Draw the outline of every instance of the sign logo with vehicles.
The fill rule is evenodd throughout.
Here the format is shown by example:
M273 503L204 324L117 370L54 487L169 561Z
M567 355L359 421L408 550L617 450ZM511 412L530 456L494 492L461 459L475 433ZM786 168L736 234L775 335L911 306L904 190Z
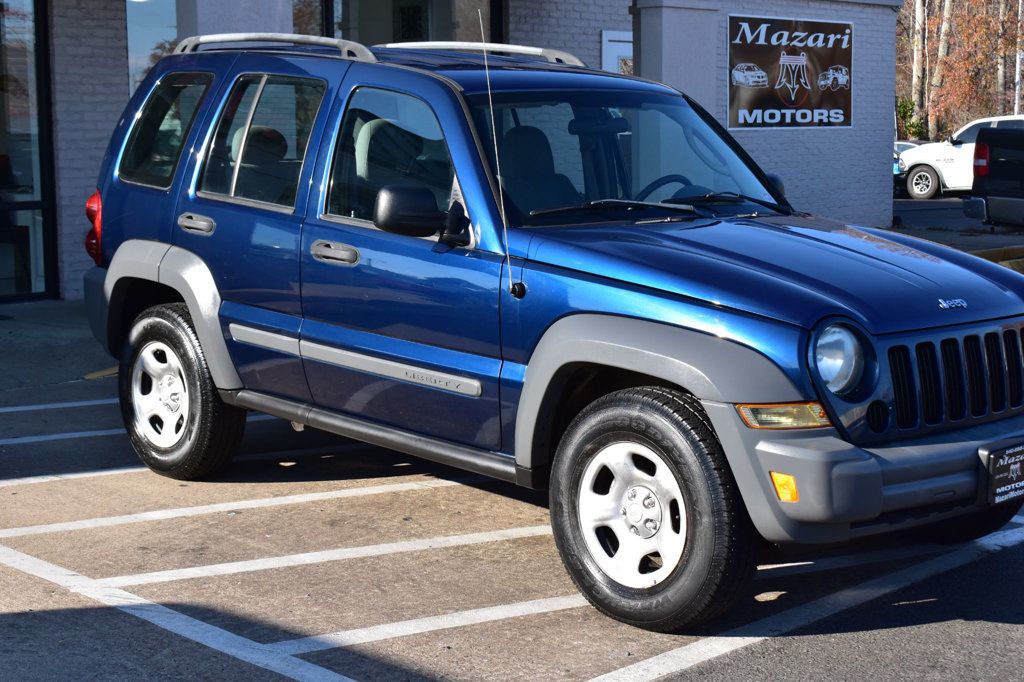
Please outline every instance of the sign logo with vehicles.
M848 127L852 125L852 82L853 24L842 23L736 16L729 16L729 128L831 127Z

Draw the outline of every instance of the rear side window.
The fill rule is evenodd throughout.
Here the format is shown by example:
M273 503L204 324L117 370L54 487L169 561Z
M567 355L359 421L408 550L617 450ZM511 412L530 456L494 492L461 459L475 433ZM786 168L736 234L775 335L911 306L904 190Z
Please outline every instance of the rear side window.
M1024 129L1024 119L1010 119L1008 120L1003 120L998 123L997 127L1001 129Z
M437 118L429 106L416 97L396 92L371 88L360 88L352 96L343 120L335 152L327 210L328 214L365 220L372 220L376 196L383 187L394 184L423 186L431 190L439 208L446 210L451 206L455 174L452 161Z
M163 76L145 104L129 138L118 171L120 178L127 181L165 189L170 187L183 147L202 101L213 78L211 74L201 73L174 73Z
M201 191L289 207L294 207L296 191L309 139L325 90L325 83L312 79L253 75L240 78L229 95L213 138L200 186Z

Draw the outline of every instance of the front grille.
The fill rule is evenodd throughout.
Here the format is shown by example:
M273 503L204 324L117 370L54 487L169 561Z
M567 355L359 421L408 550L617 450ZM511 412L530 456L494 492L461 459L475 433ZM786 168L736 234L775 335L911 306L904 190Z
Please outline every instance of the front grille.
M1024 329L1013 329L983 332L939 340L895 345L888 349L889 368L893 391L893 412L897 428L904 430L918 430L961 421L979 421L1024 407L1024 358L1022 354Z

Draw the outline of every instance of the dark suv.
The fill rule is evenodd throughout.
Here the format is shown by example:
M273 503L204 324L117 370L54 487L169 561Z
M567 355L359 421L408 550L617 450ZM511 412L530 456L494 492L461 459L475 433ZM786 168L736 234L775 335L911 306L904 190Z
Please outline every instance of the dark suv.
M444 43L374 47L320 38L251 34L192 38L153 68L119 121L87 210L93 225L86 244L97 265L85 278L95 336L120 362L121 409L133 443L143 461L158 473L185 480L209 475L228 463L239 446L248 409L532 487L548 487L555 538L571 576L595 606L616 618L651 629L673 630L720 614L732 604L752 575L758 543L830 543L915 526L934 540L963 541L998 529L1022 507L1024 448L1024 279L1015 272L929 242L812 217L791 208L781 190L701 107L667 86L592 70L566 53L518 46Z

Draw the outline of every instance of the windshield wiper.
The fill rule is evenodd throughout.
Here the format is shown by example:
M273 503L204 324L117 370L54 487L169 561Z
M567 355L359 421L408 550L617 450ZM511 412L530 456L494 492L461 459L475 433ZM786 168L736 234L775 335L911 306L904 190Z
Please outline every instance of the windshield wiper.
M673 211L689 213L701 217L707 217L695 207L686 203L674 203L650 202L621 199L602 199L584 202L579 204L530 211L530 216L539 216L580 211L592 211L610 209L616 209L634 210L644 208L668 209Z
M763 206L783 215L791 215L795 213L792 209L782 205L735 192L725 191L727 192L713 192L694 197L683 197L666 199L664 203L671 204L678 202L690 205L717 203L741 203L748 202Z

